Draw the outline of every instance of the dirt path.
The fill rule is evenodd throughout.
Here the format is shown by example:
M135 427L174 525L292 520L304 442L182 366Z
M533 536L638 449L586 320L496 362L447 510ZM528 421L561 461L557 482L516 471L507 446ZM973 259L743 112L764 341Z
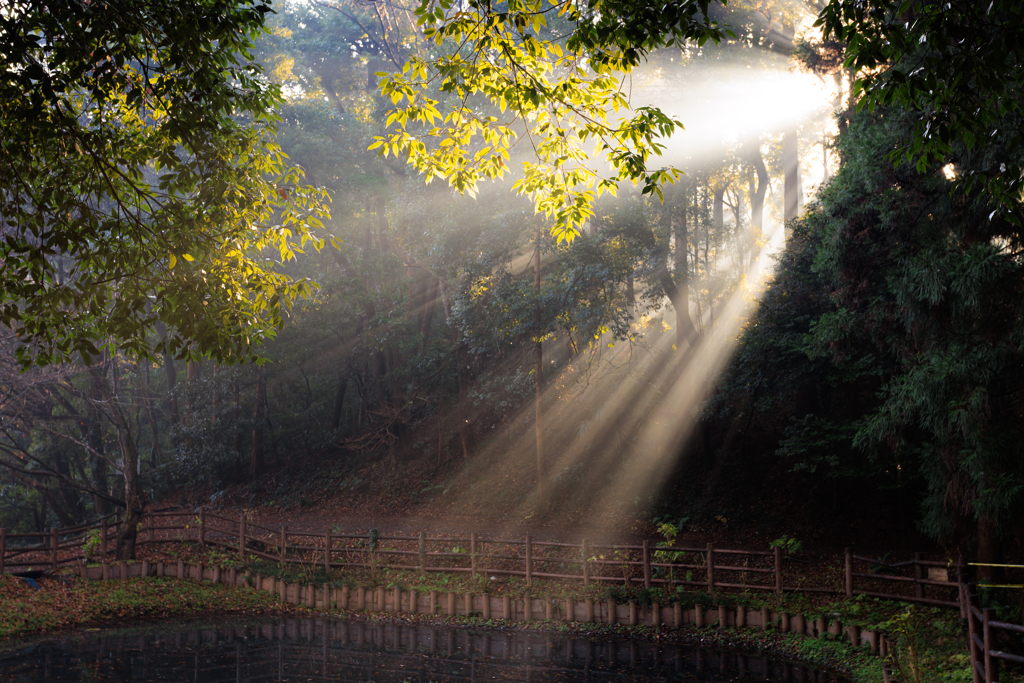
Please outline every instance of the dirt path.
M584 538L604 543L632 544L650 536L635 531L616 529L602 529L531 524L524 522L499 522L467 516L430 517L426 516L338 515L319 510L269 512L263 508L251 520L261 525L275 529L286 524L289 531L316 533L323 533L328 529L337 529L344 532L361 533L374 529L384 534L414 536L424 530L428 536L466 538L473 532L485 538L496 539L522 539L528 533L538 540L569 542L579 542ZM230 516L236 516L239 511L225 510Z

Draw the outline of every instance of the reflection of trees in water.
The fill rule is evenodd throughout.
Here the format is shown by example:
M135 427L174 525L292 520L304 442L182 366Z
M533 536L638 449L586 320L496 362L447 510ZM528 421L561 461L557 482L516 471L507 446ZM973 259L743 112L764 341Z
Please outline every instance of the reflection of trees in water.
M103 637L91 640L49 642L0 661L0 679L38 681L237 681L352 681L382 683L446 683L500 680L536 683L587 681L746 681L763 680L819 683L839 681L834 674L798 665L735 652L617 640L593 640L524 633L506 634L416 626L286 618L275 623L214 627L152 635Z

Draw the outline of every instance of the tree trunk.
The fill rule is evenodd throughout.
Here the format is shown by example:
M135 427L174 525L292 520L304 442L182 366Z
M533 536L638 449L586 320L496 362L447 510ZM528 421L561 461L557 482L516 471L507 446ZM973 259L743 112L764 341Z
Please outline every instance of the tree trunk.
M470 403L469 394L472 378L470 373L469 358L463 345L456 350L456 370L459 392L457 408L455 412L459 430L460 443L464 460L468 460L472 455L474 448L473 436L471 419L473 415L470 409Z
M193 395L196 390L193 383L199 379L201 372L199 364L193 360L189 360L186 365L186 383L185 406L183 421L186 426L190 426L193 422ZM191 450L191 439L186 441Z
M977 556L977 562L981 564L1000 564L1002 559L995 521L990 517L979 517L977 524L978 545ZM1000 568L994 567L978 566L977 579L997 583L1002 582L1003 574Z
M784 219L786 223L786 240L790 238L790 229L789 222L798 216L801 202L800 193L798 140L797 129L795 124L783 132L784 191Z
M199 361L191 360L187 362L186 377L187 382L190 383L197 381L201 378L201 366Z
M73 526L83 518L83 512L79 492L66 483L74 477L66 454L62 449L53 454L53 467L61 476L56 479L56 493L49 503L63 526L69 527Z
M232 386L234 406L234 419L236 426L233 437L233 447L235 455L234 479L241 481L244 477L243 436L242 430L237 427L238 422L241 418L240 385L237 378L232 381Z
M340 373L339 374L332 413L332 431L336 432L339 428L343 412L343 406L349 378L349 374L347 370Z
M769 182L769 176L761 153L760 146L753 146L750 158L751 163L757 175L757 185L751 196L751 237L754 245L752 253L757 254L760 250L758 245L763 238L764 225L763 221L765 198Z
M724 196L727 185L716 184L713 193L713 226L715 233L715 243L718 244L724 230Z
M680 342L685 341L690 347L697 343L697 331L690 314L689 307L690 299L689 292L688 247L689 240L688 217L684 201L684 210L675 225L675 280L679 292L673 304L676 313L677 341L677 349Z
M254 481L263 473L265 461L264 430L267 388L265 371L260 367L258 373L254 419L252 452L250 466L250 481Z
M101 367L91 366L89 370L90 374L90 385L86 410L88 417L88 444L91 451L91 465L90 470L92 482L92 487L97 493L92 496L95 511L100 516L110 515L111 507L109 500L104 496L109 493L107 462L105 458L105 445L103 435L102 415L98 407L99 403L103 400L105 379Z
M48 513L48 500L47 496L40 495L40 504L38 513L34 505L32 509L34 520L33 519L36 532L43 532L46 528Z
M424 283L425 296L423 313L420 320L419 331L422 339L421 344L421 349L425 347L427 338L433 325L433 320L439 296L439 288L440 282L438 278L431 275L429 277L429 283Z
M534 261L534 282L537 298L537 305L535 310L536 338L534 353L535 391L535 429L536 451L536 469L538 488L538 496L542 505L547 503L547 495L545 481L543 439L543 346L541 330L542 318L542 312L540 308L541 286L541 249L542 227L538 220L536 234Z
M135 560L135 551L137 531L146 503L146 497L141 485L138 473L139 467L139 457L135 441L131 434L127 420L119 407L113 407L112 411L118 436L118 440L122 458L125 484L125 516L117 537L116 553L119 560Z
M166 348L163 353L163 362L165 370L167 386L167 408L170 415L172 423L176 424L179 420L179 413L177 401L174 392L177 381L177 373L174 359L169 351ZM165 325L158 321L155 325L156 332L162 339L167 337L167 331Z
M676 350L682 350L684 341L689 348L696 344L696 330L689 313L688 265L686 249L688 242L687 215L684 196L684 208L678 220L674 220L667 208L662 212L660 220L661 231L654 236L654 248L659 251L658 266L658 280L675 311L676 321ZM670 256L670 237L674 232L675 252ZM674 274L669 271L669 258L674 260Z
M116 361L112 361L110 371L112 388L104 381L98 383L97 388L101 391L103 404L109 418L115 429L122 463L125 491L125 513L123 523L118 531L116 542L116 555L118 559L126 561L135 558L135 551L137 531L147 501L139 476L139 455L128 416L122 408L119 397Z
M147 364L144 375L145 379L145 408L147 419L150 425L151 431L152 441L150 457L150 465L151 469L155 469L162 460L162 451L159 439L159 431L153 408L153 401L156 395L152 388L150 383L149 368Z

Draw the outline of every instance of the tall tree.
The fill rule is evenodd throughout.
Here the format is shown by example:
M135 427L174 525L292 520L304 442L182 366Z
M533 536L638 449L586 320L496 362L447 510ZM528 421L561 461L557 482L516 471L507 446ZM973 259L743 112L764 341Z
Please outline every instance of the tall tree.
M311 234L325 208L322 195L298 185L301 173L287 167L273 141L274 108L281 98L249 57L270 6L250 0L224 3L206 0L184 4L163 0L57 4L30 0L0 13L0 126L5 132L0 144L0 247L0 322L17 330L21 362L43 364L99 355L99 344L142 357L168 350L174 355L207 354L226 361L252 357L253 344L273 333L290 302L310 291L310 282L293 282L259 253L275 249L280 260L289 260L300 246L318 242ZM166 324L169 333L154 344L149 335L157 320Z

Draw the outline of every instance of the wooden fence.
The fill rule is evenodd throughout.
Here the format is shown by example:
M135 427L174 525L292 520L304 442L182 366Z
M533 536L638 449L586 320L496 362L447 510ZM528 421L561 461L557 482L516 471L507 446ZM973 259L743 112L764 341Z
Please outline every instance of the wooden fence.
M679 587L711 593L730 592L817 593L851 597L862 595L963 609L960 583L964 568L947 561L926 560L919 553L907 561L893 562L857 555L847 549L842 557L808 566L807 560L786 556L781 549L750 550L703 547L664 546L645 541L638 545L594 544L585 539L578 544L536 540L529 534L519 539L485 538L472 532L468 537L428 537L424 531L415 536L344 533L330 530L325 533L294 532L283 526L276 529L202 510L195 512L170 511L146 513L138 532L137 546L192 541L241 557L330 569L401 570L418 571L422 576L430 572L468 573L473 576L519 576L531 585L535 579L576 580L584 584L605 583L667 588L672 593ZM9 534L0 528L0 571L35 568L54 569L71 564L106 561L114 551L119 519L105 518L94 524L33 534ZM824 575L832 577L833 585L814 585L813 580Z
M980 609L976 606L977 600L975 595L966 593L966 606L971 669L974 683L994 683L998 682L999 662L1003 660L1024 666L1024 657L997 649L999 632L1007 634L1024 634L1024 626L995 620L995 609L989 608Z

